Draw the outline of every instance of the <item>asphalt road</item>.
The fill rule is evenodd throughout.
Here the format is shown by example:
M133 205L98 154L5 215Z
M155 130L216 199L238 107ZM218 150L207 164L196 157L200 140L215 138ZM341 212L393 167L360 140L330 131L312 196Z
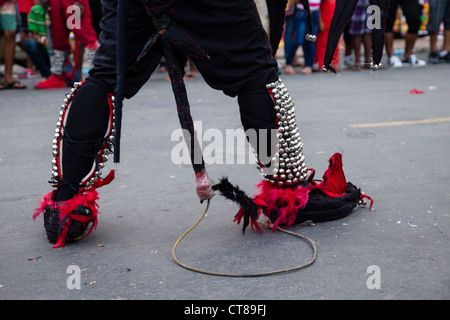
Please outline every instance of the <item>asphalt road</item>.
M189 165L174 163L172 153L179 142L176 133L179 125L170 86L162 74L156 74L132 100L126 102L123 117L122 153L120 164L107 163L107 169L117 169L116 181L100 189L100 215L97 230L80 242L56 250L47 242L41 216L33 222L32 215L40 197L50 191L51 143L60 105L67 90L35 91L31 86L38 80L26 80L27 90L0 91L0 299L127 300L296 300L375 299L397 300L450 298L449 250L450 210L450 170L448 165L450 128L450 65L429 65L423 68L356 72L344 71L338 75L324 74L281 76L294 99L307 165L316 169L316 177L321 177L333 152L342 152L346 178L375 200L373 210L361 205L344 219L307 226L295 226L289 229L313 239L317 247L317 258L314 264L300 271L260 278L234 278L210 276L185 269L176 264L171 254L174 243L202 214L206 203L200 204L195 194L193 172ZM211 271L245 273L261 272L291 267L309 261L312 254L310 247L301 240L282 233L266 230L261 234L249 230L243 235L240 226L232 222L238 207L217 195L212 201L207 216L179 245L176 253L184 263ZM236 100L208 87L198 76L187 83L193 118L201 123L204 146L216 151L207 167L210 177L216 180L224 175L251 195L261 178L252 163L240 164L230 158L213 141L226 143L225 131L241 128ZM412 89L422 90L421 94L409 94Z

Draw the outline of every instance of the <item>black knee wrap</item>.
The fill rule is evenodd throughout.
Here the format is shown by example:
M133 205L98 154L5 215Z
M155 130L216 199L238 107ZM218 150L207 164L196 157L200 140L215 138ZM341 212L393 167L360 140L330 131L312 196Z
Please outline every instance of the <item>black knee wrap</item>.
M53 143L52 177L50 182L58 189L57 201L62 201L66 200L78 192L79 187L89 188L93 186L102 173L102 169L111 151L114 138L113 103L114 96L108 93L106 89L92 82L76 83L74 88L67 94L61 109Z
M273 184L280 186L294 186L304 181L307 176L307 169L304 162L303 147L296 121L294 103L281 79L269 84L262 90L256 90L239 95L238 98L241 114L241 120L245 130L252 129L256 129L257 137L257 145L252 145L256 150L258 161L258 168L265 177ZM270 150L269 160L261 152L260 148L261 132L264 132L268 139L266 150ZM261 131L261 129L271 129L269 130Z
M274 108L274 102L269 93L265 88L259 89L261 90L256 89L250 92L246 92L238 95L238 102L240 109L241 122L247 134L248 141L253 148L260 163L265 167L270 167L270 161L275 152L276 142L274 138L276 127L276 114Z

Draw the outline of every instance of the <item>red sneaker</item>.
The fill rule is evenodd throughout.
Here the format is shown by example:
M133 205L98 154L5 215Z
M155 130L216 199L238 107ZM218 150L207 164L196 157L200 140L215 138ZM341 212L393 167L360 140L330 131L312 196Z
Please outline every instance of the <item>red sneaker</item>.
M37 89L51 89L66 88L65 77L64 75L57 75L53 74L48 78L40 82L34 86Z

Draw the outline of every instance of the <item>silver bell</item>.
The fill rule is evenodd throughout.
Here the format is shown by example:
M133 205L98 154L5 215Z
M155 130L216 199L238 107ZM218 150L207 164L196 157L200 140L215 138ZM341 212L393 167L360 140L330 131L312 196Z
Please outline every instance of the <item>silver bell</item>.
M316 41L316 37L315 35L307 34L305 37L306 40L314 42Z

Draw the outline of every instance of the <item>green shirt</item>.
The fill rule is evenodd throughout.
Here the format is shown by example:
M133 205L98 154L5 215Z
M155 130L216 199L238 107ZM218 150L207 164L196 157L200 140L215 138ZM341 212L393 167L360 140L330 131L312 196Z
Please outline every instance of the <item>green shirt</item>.
M31 8L29 15L28 23L28 27L30 31L38 33L40 35L47 35L47 28L46 21L47 17L44 9L41 5L36 5Z

